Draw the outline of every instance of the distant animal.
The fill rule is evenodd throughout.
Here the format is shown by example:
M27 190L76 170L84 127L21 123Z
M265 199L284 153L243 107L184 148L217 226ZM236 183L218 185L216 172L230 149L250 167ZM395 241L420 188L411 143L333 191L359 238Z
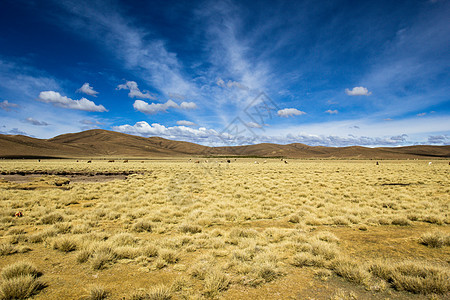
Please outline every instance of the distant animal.
M256 164L259 164L258 161L253 162Z
M198 164L201 162L198 160L196 161L194 162Z
M284 162L285 164L289 164L288 163L285 159Z
M124 160L123 163L128 163L128 160Z
M267 160L264 160L263 163L267 163Z
M23 215L24 214L20 211L19 211L15 213L15 217L22 217Z
M429 162L428 165L431 165L432 163L433 162Z
M87 163L92 163L92 161L90 160L88 160Z
M379 162L377 160L376 165L379 165Z
M108 163L112 163L116 161L113 160L109 160Z
M141 163L144 163L144 161L141 161Z
M228 158L227 163L231 163L231 162Z

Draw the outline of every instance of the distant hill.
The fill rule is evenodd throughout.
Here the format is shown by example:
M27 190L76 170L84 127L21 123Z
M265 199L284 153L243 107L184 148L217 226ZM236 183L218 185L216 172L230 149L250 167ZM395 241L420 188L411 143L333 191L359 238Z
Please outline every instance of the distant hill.
M421 146L368 148L359 146L345 147L336 147L310 146L298 143L283 145L265 143L253 145L226 147L208 147L189 142L175 141L157 137L151 137L147 138L111 131L96 129L77 133L63 134L50 139L39 139L18 135L0 135L0 157L5 158L87 158L99 157L134 158L193 156L230 156L263 157L308 158L349 158L372 159L450 158L450 146Z

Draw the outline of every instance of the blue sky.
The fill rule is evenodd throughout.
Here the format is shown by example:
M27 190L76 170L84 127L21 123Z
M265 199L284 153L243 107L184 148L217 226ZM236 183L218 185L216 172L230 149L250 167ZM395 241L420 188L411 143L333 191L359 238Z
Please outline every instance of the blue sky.
M0 5L0 132L6 134L22 134L42 138L49 138L60 134L98 128L145 136L157 136L209 145L236 145L269 142L284 144L297 142L315 146L396 146L422 144L450 145L450 0L397 1L63 1L35 1L3 0Z

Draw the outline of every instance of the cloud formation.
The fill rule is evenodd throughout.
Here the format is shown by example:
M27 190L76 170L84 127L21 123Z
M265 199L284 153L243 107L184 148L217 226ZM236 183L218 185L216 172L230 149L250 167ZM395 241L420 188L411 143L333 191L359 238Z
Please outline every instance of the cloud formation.
M176 122L177 125L184 126L195 126L197 125L193 122L185 120L180 120Z
M74 100L65 96L63 96L59 93L54 91L44 91L39 94L38 100L46 103L50 103L56 106L65 108L85 111L96 112L104 112L108 110L102 105L97 105L93 102L83 97L79 100Z
M325 113L332 114L338 114L339 113L338 110L326 110Z
M113 130L125 133L143 136L157 136L175 140L179 140L197 143L210 146L248 145L262 143L273 143L282 144L301 143L313 146L326 146L339 147L359 145L371 147L376 146L398 146L408 144L408 135L404 134L394 136L380 137L357 136L350 134L347 136L325 135L303 134L305 133L280 135L276 136L256 135L253 134L236 136L229 132L218 132L213 129L208 129L203 127L195 129L184 126L179 126L167 127L157 123L149 124L143 120L133 125L127 125L113 126ZM438 143L444 143L448 137L444 136L429 137L429 142Z
M76 92L79 93L83 93L92 96L97 97L96 95L100 93L96 91L90 85L89 83L84 83L81 88L77 89Z
M197 105L193 102L183 102L179 105L172 100L169 99L166 103L153 103L149 104L144 101L140 100L136 100L133 105L134 108L139 111L144 113L151 114L155 114L159 112L165 112L170 108L181 109L185 110L198 108L197 107Z
M355 87L351 90L347 89L345 89L346 94L350 96L368 96L372 94L372 92L369 92L367 88L363 87Z
M277 111L278 116L282 117L286 117L302 115L306 114L306 113L295 108L284 108L286 109L278 110L278 113Z
M25 122L29 123L36 126L47 126L51 124L48 123L43 121L39 121L34 119L30 117L29 117L25 119Z
M141 92L136 82L134 81L128 81L124 84L121 84L117 86L116 90L120 90L124 89L129 90L128 96L131 98L151 99L155 101L156 97L152 95L147 91L143 91L146 93Z
M6 111L10 111L12 107L13 108L18 107L18 105L14 103L11 103L6 100L5 100L1 102L0 103L0 109L2 109Z

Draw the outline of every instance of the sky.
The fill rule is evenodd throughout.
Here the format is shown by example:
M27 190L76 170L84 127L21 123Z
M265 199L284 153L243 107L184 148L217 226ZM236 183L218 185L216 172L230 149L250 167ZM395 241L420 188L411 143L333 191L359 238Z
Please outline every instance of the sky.
M228 146L262 143L302 143L312 146L365 146L450 145L450 0L344 1L164 1L2 0L0 4L0 133L44 138L91 129L103 129L147 137L154 136L212 146Z

